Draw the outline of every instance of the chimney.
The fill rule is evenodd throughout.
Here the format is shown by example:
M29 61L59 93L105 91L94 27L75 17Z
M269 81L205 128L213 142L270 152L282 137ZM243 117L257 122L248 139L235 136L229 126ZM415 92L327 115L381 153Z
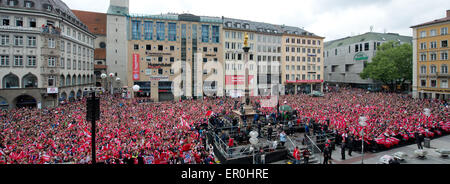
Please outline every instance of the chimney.
M446 12L447 18L450 18L450 10L447 10Z

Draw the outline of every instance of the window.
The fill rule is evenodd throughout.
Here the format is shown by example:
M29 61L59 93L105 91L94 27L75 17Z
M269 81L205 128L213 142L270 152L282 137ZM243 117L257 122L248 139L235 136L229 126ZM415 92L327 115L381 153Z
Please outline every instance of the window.
M421 39L422 38L426 37L426 31L422 31L420 34Z
M286 80L290 80L289 77L288 73L287 75L286 73Z
M132 23L132 39L135 40L140 40L140 21L133 20Z
M53 38L49 38L48 41L48 47L51 48L55 48L55 39Z
M437 81L435 80L431 80L431 87L437 87Z
M441 40L441 47L445 48L448 47L448 41L447 40L443 40L442 42Z
M437 54L435 53L431 53L430 56L432 61L435 61L437 57Z
M138 44L134 44L134 50L139 50L139 45Z
M158 62L163 62L163 57L158 57Z
M18 5L18 1L16 0L9 0L8 3L9 6L17 6Z
M15 22L16 22L15 26L19 27L23 27L23 17L15 17Z
M60 67L63 68L65 67L65 60L66 59L62 58L60 60Z
M151 45L146 45L146 50L151 50Z
M157 22L157 40L160 41L164 41L165 39L165 23L163 22Z
M72 48L71 47L71 43L67 43L67 53L71 53Z
M2 16L2 25L5 26L9 26L10 24L9 16Z
M426 61L427 59L427 54L425 53L421 53L420 57L420 61Z
M421 43L420 42L420 46L422 50L426 49L427 45L427 43L425 42Z
M34 6L33 2L29 1L25 1L25 5L23 5L27 8L32 8Z
M73 68L71 69L76 70L77 68L77 60L74 59L73 62Z
M434 29L432 30L430 30L430 36L436 36L436 30Z
M144 39L147 40L153 40L153 22L149 21L145 21L144 24Z
M54 57L49 57L48 60L48 66L51 67L55 67L56 65L56 58Z
M1 55L3 56L0 56L0 66L10 66L9 61L9 56L5 55Z
M364 50L367 51L369 50L369 43L365 43L364 46Z
M448 52L446 51L442 52L441 53L441 60L448 60Z
M355 46L355 52L359 52L359 45L357 43Z
M71 60L69 59L67 59L67 69L71 69Z
M158 51L163 51L163 45L158 45Z
M175 58L174 57L170 57L170 62L174 62Z
M427 67L423 65L422 65L420 69L421 73L422 74L426 74L427 72Z
M209 42L209 25L202 25L202 42L206 43Z
M433 74L435 74L437 71L437 67L435 65L431 65L430 69L430 73Z
M212 42L215 43L219 43L220 41L220 35L219 26L212 26Z
M27 56L27 66L36 66L36 56Z
M440 85L442 85L439 87L444 88L448 88L448 80L446 79L441 79Z
M421 87L426 87L426 80L421 80Z
M61 51L65 51L65 42L63 41L60 42L60 47Z
M439 73L446 74L448 73L448 66L444 64L442 65L441 66L441 72Z
M441 27L441 35L447 35L448 33L448 28L447 27L443 27L442 29Z
M168 23L168 40L171 41L176 41L176 23Z
M14 45L17 46L23 46L23 36L14 36Z
M437 42L435 41L431 42L430 43L430 48L437 48Z
M9 45L9 35L1 35L1 40L0 41L1 43L0 44L3 46Z
M163 74L163 69L159 68L158 70L158 74L161 75Z
M55 76L49 76L48 79L48 86L50 87L55 86Z
M14 66L23 66L23 56L14 56Z

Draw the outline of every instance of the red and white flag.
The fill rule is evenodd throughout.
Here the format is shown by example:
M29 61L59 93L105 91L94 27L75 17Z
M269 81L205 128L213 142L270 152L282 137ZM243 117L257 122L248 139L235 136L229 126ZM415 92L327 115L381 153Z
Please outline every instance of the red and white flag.
M213 115L214 113L210 110L211 111L207 111L206 116L207 117L209 117Z
M43 155L42 157L43 161L47 162L50 161L50 156L46 155Z

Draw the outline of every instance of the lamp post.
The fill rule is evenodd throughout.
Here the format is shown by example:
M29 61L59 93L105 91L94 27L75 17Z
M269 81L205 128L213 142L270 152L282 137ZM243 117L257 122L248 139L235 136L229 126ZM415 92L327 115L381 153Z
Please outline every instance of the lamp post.
M249 140L253 147L254 147L253 152L253 164L255 164L255 153L256 145L257 145L259 141L257 137L259 136L257 135L259 135L257 131L251 131L249 134L251 138Z
M363 127L361 130L362 150L361 149L362 155L362 159L361 164L365 164L363 163L364 157L364 127L367 126L367 122L366 124L367 118L363 116L362 115L359 119L359 125Z
M134 98L134 93L139 91L140 90L140 86L138 85L134 85L133 87L132 85L133 94L132 98Z
M112 78L116 77L115 76L115 74L114 73L110 73L109 76L111 80L110 81L110 90L112 96L113 94L113 83Z
M103 82L103 83L102 87L107 88L107 84L106 84L105 80L107 76L108 75L104 73L103 72L100 76Z

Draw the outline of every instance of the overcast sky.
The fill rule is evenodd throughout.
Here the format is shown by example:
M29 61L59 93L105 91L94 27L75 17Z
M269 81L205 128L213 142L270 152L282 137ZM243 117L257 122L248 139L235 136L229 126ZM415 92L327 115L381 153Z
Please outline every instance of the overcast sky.
M412 30L410 26L445 17L446 13L446 9L450 9L450 0L220 0L130 0L130 13L151 14L172 13L191 13L197 15L215 16L222 17L220 16L277 24L283 24L303 28L320 36L326 37L325 41L328 41L348 36L369 32L372 25L374 32L394 32L403 35L412 36ZM109 0L62 0L72 9L100 12L106 12L109 5Z

